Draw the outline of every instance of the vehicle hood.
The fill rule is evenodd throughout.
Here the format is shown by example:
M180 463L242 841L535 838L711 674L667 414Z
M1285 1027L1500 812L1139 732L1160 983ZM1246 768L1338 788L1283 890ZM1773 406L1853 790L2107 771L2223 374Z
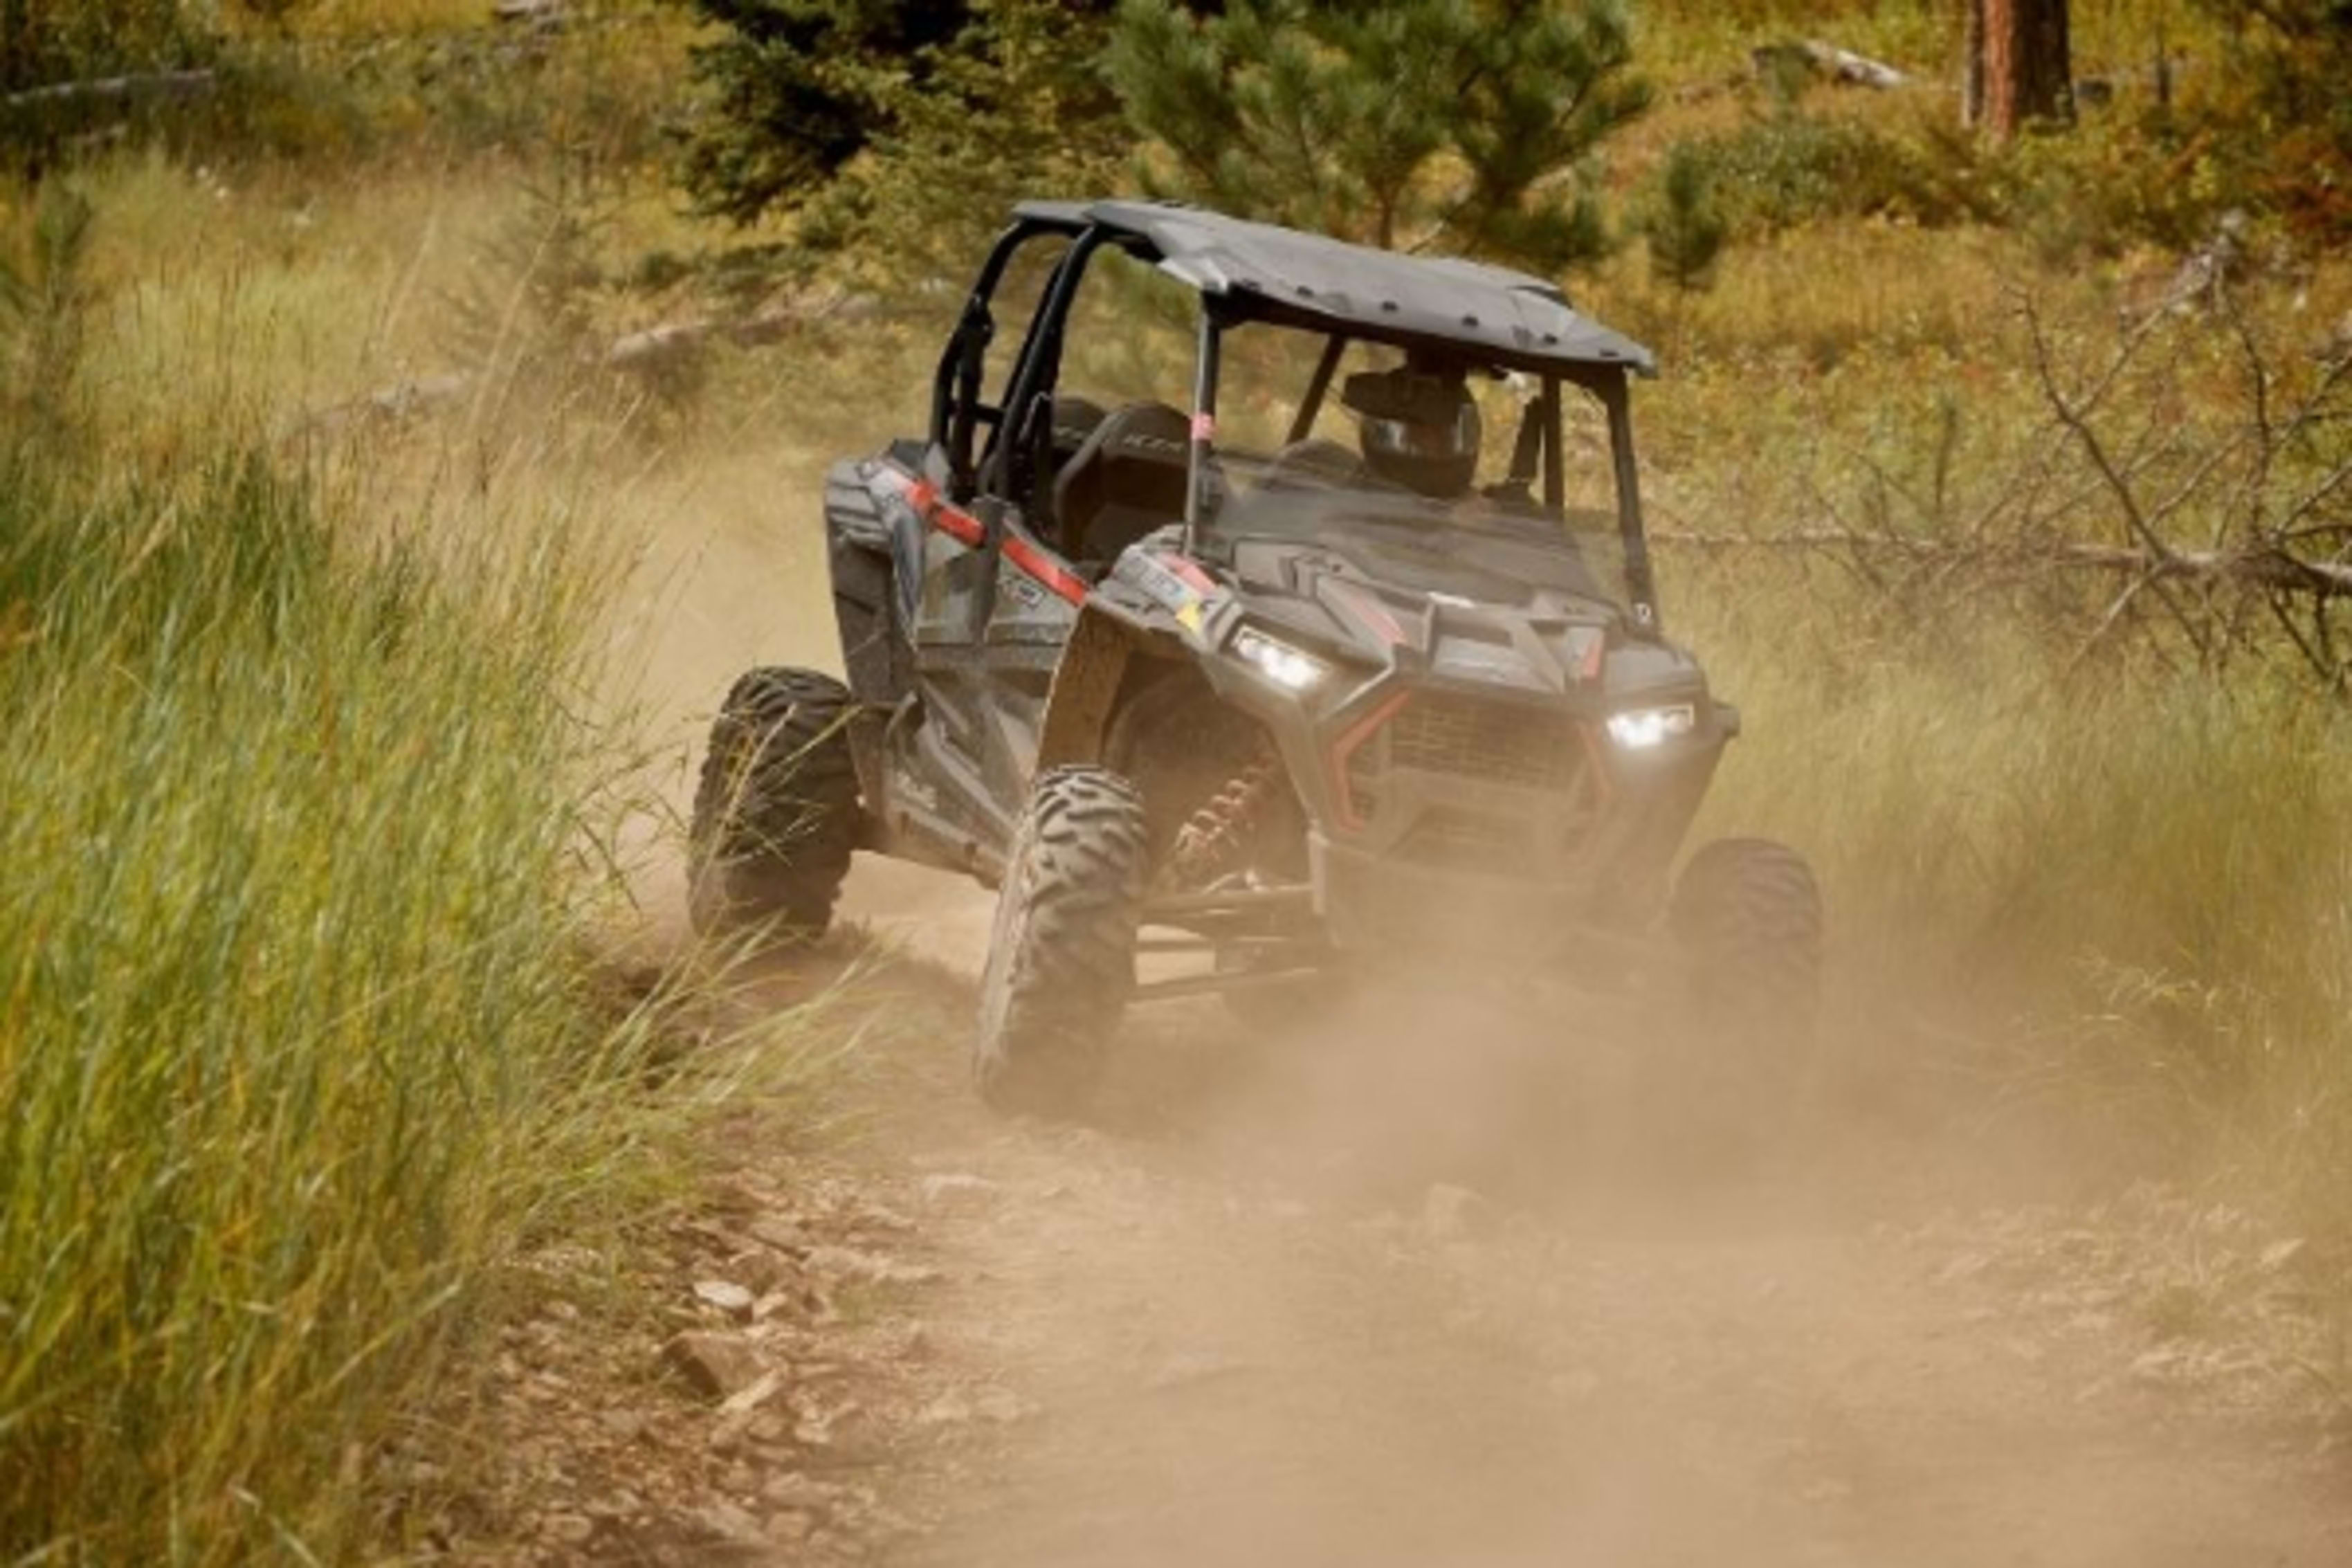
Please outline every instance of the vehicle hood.
M1442 679L1557 697L1597 681L1620 615L1613 605L1560 582L1535 582L1527 569L1526 547L1457 538L1423 544L1408 539L1350 538L1316 542L1240 541L1223 580L1250 621L1309 647L1376 667L1393 666Z

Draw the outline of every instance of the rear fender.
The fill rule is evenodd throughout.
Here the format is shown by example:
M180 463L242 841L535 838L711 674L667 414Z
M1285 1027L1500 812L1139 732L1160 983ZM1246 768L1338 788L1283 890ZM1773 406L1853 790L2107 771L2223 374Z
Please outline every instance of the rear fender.
M1117 701L1129 673L1139 659L1189 659L1191 651L1176 633L1108 607L1097 597L1084 605L1053 678L1042 722L1035 772L1072 763L1099 762Z
M900 617L893 614L896 588L892 531L867 477L872 465L843 462L831 468L825 481L824 511L829 574L845 669L853 692L862 705L887 708L898 700L907 689L907 661L896 644Z

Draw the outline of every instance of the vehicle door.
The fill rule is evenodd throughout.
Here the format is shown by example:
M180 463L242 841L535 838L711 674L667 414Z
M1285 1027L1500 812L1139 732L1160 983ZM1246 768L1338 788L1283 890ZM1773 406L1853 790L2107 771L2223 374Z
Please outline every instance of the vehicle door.
M895 447L887 479L898 493L892 523L894 571L920 704L921 724L901 742L920 749L911 772L924 793L937 786L940 797L916 803L956 833L999 845L1008 839L1027 759L1012 755L1025 725L1019 715L1008 725L990 653L989 632L1004 574L1004 503L982 482L982 468L1002 441L1006 400L1017 381L1022 356L1052 295L1054 278L1072 249L1074 226L1026 219L1006 232L984 267L938 365L929 437L919 447Z
M1189 295L1099 229L1079 237L1060 266L1000 403L1005 413L977 468L977 504L998 547L979 661L992 692L991 779L1018 798L1029 784L1049 690L1091 584L1125 542L1117 529L1089 529L1104 516L1098 504L1079 514L1075 469L1106 474L1125 463L1134 447L1165 445L1173 455L1174 489L1164 498L1169 522L1181 517L1185 425L1175 405L1186 397L1190 369ZM1147 527L1150 520L1129 506L1117 518ZM1175 299L1149 297L1156 285L1174 291Z

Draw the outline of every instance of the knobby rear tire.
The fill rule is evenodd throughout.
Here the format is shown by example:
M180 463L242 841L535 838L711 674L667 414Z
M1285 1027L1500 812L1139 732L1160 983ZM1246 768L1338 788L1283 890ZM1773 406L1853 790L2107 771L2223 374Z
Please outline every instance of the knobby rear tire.
M860 810L856 774L846 728L853 699L842 683L816 672L781 667L752 669L734 682L713 724L694 803L688 847L689 910L696 931L709 937L759 927L778 937L814 937L826 930L857 839Z

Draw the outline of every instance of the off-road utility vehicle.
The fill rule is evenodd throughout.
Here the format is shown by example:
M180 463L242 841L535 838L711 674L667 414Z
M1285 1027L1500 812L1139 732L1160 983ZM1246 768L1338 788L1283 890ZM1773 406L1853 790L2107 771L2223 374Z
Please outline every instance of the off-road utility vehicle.
M1734 1080L1783 1071L1810 1027L1822 923L1814 880L1794 852L1758 839L1716 841L1668 873L1737 717L1661 630L1637 492L1629 383L1654 372L1650 353L1577 311L1553 284L1491 266L1381 252L1179 205L1024 203L987 258L937 365L928 432L830 471L824 516L847 683L805 669L758 668L738 680L716 720L693 813L690 860L698 924L822 930L856 848L967 871L1000 889L973 1058L980 1091L995 1106L1058 1115L1082 1111L1124 1007L1143 999L1219 990L1239 1007L1289 1007L1401 957L1489 963L1597 991L1672 979ZM1138 956L1190 951L1192 970L1138 983Z

